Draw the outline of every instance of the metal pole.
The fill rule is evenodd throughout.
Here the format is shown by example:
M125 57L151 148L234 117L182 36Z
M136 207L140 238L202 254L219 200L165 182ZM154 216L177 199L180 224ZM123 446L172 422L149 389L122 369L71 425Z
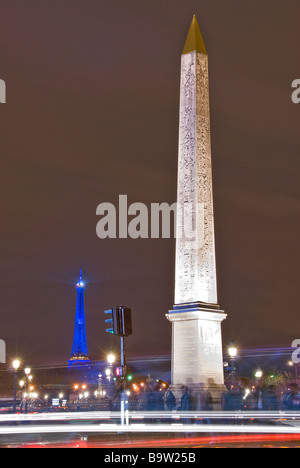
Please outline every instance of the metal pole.
M29 382L28 375L26 375L26 390L25 405L25 414L27 414L28 410L28 398Z
M13 398L13 412L15 415L16 411L16 394L17 378L17 372L15 369L14 374L14 381Z
M121 336L121 362L122 370L123 371L125 372L126 364L125 345L125 337L123 336ZM122 380L125 378L124 373L122 372Z
M122 391L121 398L121 423L122 427L124 425L125 415L124 417L125 412L124 410L125 406L125 403L123 397L124 399L123 394L123 393Z
M126 409L125 404L126 397L124 379L125 381L125 375L124 375L126 371L125 369L126 364L125 347L125 337L121 335L121 359L122 375L121 379L122 383L121 404L121 425L124 425L126 421L125 410Z

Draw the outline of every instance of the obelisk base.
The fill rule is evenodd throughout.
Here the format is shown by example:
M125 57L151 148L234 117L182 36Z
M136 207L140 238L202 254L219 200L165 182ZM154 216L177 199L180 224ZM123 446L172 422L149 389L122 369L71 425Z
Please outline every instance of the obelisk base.
M195 401L197 394L209 392L216 405L225 389L224 382L223 357L222 346L221 323L227 316L217 305L198 303L194 303L175 305L172 311L165 315L172 324L172 386L173 392L179 400L182 386L187 386Z

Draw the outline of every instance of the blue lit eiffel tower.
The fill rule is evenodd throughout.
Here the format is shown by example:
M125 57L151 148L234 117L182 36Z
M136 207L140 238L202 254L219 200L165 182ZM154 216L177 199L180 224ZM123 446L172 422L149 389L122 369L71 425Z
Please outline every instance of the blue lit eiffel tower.
M82 270L80 270L80 275L79 280L76 286L77 292L77 298L76 313L74 334L73 345L71 355L69 362L69 366L78 366L82 364L88 364L90 361L88 355L85 321L84 294L85 284L82 279Z

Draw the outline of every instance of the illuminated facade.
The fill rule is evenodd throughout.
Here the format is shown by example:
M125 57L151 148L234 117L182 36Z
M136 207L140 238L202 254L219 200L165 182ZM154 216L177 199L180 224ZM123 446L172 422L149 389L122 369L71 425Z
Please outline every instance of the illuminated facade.
M89 363L86 334L85 318L84 295L85 285L82 279L82 272L80 269L80 275L78 283L76 284L77 294L76 314L75 321L74 337L71 355L69 362L69 366L76 366Z
M209 95L208 58L203 39L195 16L194 15L181 60L180 108L178 167L177 202L180 208L177 212L175 287L174 307L166 316L172 324L172 385L205 385L209 387L213 384L220 387L224 384L221 327L221 323L227 316L218 306L215 249L213 197L211 153Z

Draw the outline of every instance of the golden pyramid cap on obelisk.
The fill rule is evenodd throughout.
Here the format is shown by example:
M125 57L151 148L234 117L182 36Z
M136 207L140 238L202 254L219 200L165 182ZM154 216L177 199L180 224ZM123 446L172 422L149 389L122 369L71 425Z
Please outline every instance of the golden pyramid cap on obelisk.
M189 31L184 48L182 55L187 54L196 51L201 53L207 55L207 53L203 38L200 29L195 15L194 14L193 18Z

